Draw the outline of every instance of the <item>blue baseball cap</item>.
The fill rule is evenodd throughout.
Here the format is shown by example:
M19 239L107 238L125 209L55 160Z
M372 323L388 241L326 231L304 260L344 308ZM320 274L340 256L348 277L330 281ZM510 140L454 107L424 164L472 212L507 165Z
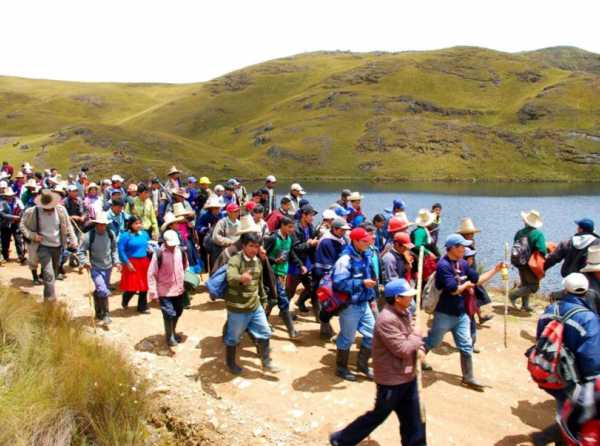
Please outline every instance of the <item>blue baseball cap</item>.
M341 217L347 217L350 213L350 211L340 206L337 206L334 211L335 211L336 214Z
M393 279L385 285L384 290L384 296L387 298L392 298L398 296L413 296L417 294L417 290L411 287L407 280L403 279Z
M190 183L197 183L197 179L193 176L191 176L187 178L187 182Z
M448 249L453 247L458 246L470 247L473 243L473 242L465 239L462 235L456 233L454 234L450 234L447 238L445 243L445 247Z
M406 202L401 199L395 199L393 202L393 209L398 209L405 210L406 208Z
M594 221L588 218L584 218L582 219L574 221L576 225L586 232L594 232Z

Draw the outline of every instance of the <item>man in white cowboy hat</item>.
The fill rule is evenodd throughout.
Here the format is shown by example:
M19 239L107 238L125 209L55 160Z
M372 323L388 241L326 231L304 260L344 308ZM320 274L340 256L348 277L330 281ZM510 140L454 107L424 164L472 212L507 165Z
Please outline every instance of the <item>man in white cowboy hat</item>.
M180 203L179 209L183 208L187 212L195 216L195 212L188 199L190 194L183 188L177 188L170 191L172 198L172 202L167 205L166 211L176 212L174 210L175 204Z
M294 182L290 187L290 192L287 196L290 200L291 203L289 211L289 216L293 217L295 215L296 211L300 209L300 201L306 193L300 184Z
M271 212L277 208L276 195L275 187L277 180L274 175L268 175L265 180L265 188L268 192L268 198L267 202L265 206L265 215L268 216Z
M584 274L588 280L589 286L588 294L586 296L586 300L592 309L598 314L600 313L600 246L594 246L589 248L585 266L580 272Z
M91 221L95 226L83 236L79 248L78 253L80 264L90 272L91 279L94 284L95 290L93 294L96 320L100 320L106 324L110 324L111 320L109 312L110 281L112 269L115 268L120 271L121 267L117 251L117 246L116 237L110 228L110 221L106 213L101 212Z
M77 249L77 239L65 208L59 204L60 198L57 194L45 188L35 199L35 206L26 210L20 222L20 229L24 237L31 241L29 256L35 256L35 266L38 260L42 267L42 277L44 285L44 300L56 300L55 281L59 269L62 250L68 248Z
M521 212L521 217L524 223L524 227L517 232L514 237L514 243L511 255L512 258L521 257L524 261L517 265L513 260L513 265L518 268L520 277L520 285L511 291L509 295L512 304L516 306L516 300L522 298L522 310L529 312L533 311L529 305L529 300L530 296L539 290L540 280L526 263L534 252L539 252L544 258L547 254L547 249L544 235L540 229L544 225L539 212L535 210L526 212ZM517 256L518 251L522 254Z
M433 242L433 238L430 233L429 229L435 220L435 215L427 209L420 209L415 220L416 227L410 235L412 241L418 250L423 245L425 254L438 258L441 256L437 247Z
M349 225L353 228L360 226L361 224L365 222L366 218L362 210L361 205L363 197L359 192L352 192L348 198L350 205L350 213L347 219Z
M228 262L230 258L242 250L242 245L241 238L244 234L253 233L260 234L260 227L255 222L251 214L247 214L239 218L239 225L235 234L239 237L237 241L223 250L214 262L213 269L217 270Z
M24 246L19 226L20 219L24 209L22 203L15 198L16 195L13 189L7 188L0 196L0 226L1 252L2 256L5 261L9 261L9 256L11 239L14 239L16 251L20 263L24 263L25 259L25 255Z
M34 205L33 200L34 196L38 193L40 188L38 184L35 179L32 178L27 180L21 192L20 199L23 204L26 208L30 207Z
M167 173L168 178L164 187L168 190L179 188L182 186L180 178L180 173L181 173L173 164Z

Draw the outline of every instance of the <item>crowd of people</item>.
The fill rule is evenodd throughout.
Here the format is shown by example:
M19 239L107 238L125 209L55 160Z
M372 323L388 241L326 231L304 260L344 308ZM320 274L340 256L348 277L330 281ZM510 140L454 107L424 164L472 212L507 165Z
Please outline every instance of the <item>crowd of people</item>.
M106 325L111 323L109 298L116 288L111 282L111 271L120 271L121 306L126 309L137 294L137 312L149 313L149 301L158 301L163 318L166 344L173 347L183 340L176 327L203 272L209 274L207 285L211 299L225 299L227 316L223 327L224 361L230 374L244 373L237 361L239 341L246 333L255 344L265 372L276 373L279 369L271 359L272 312L276 308L291 340L302 336L295 326L295 314L312 312L323 339L334 340L337 348L335 374L346 381L356 381L358 373L378 384L375 408L329 438L332 445L357 445L393 411L399 416L402 445L426 445L425 423L421 416L416 374L418 360L424 370L432 369L424 359L450 331L460 354L463 386L482 392L483 386L475 377L473 355L479 352L475 344L477 327L492 318L480 310L491 301L484 284L508 266L502 261L483 273L476 265L476 236L480 231L468 216L443 243L438 239L443 207L439 202L417 211L412 222L404 201L396 198L389 209L369 218L362 209L363 195L345 188L337 201L318 213L300 184L291 184L288 194L279 198L276 193L277 179L270 174L262 187L250 192L235 177L213 187L209 178L182 177L179 169L172 167L163 179L128 183L119 175L95 181L87 167L64 177L54 168L38 172L27 162L17 169L4 161L0 175L0 198L1 264L10 260L14 250L16 260L29 268L33 284L43 286L44 301L56 300L55 280L64 280L68 263L71 271L88 272L93 283L94 318ZM547 308L539 323L537 336L541 338L547 321L557 320L574 307L581 310L564 323L564 341L579 371L577 386L600 375L600 326L597 319L600 291L600 240L594 232L594 222L587 218L576 221L576 235L556 246L545 242L539 211L522 212L523 228L515 235L510 262L519 269L520 283L509 294L514 306L520 298L523 311L531 311L530 296L537 292L545 271L562 261L561 273L565 278L565 290L552 296L557 301ZM437 299L430 330L425 337L414 326L417 293L436 292ZM569 384L551 394L557 399L559 414L572 398L575 387ZM349 365L350 352L359 333L361 338L355 369ZM339 317L339 333L335 333L330 320Z

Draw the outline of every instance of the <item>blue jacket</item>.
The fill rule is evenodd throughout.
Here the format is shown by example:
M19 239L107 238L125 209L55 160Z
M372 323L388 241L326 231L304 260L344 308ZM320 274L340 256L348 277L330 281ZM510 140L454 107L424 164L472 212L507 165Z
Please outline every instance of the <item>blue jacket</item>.
M221 214L214 215L208 210L204 210L200 215L195 222L195 230L200 233L205 234L220 220Z
M460 316L465 313L464 297L461 295L454 295L458 287L467 281L470 281L475 284L479 281L479 274L472 268L468 266L467 262L463 259L456 262L450 260L446 254L438 262L436 270L435 284L438 289L442 290L438 304L435 311L454 316Z
M321 278L327 274L328 272L332 270L335 263L338 259L347 243L343 238L339 239L327 232L320 240L317 246L315 257L315 263L313 267L313 276L316 278Z
M376 275L373 269L373 260L367 252L361 254L356 251L352 244L348 244L344 249L340 257L335 264L332 278L334 290L348 294L351 304L359 304L373 300L375 296L375 288L366 288L363 283L364 280L369 279L376 280Z
M585 301L576 296L568 294L556 303L549 305L545 310L538 322L536 338L539 338L545 326L549 323L557 305L561 316L565 314L572 309L579 306L584 307L590 311L578 313L566 322L564 329L564 336L563 340L564 344L575 357L577 368L581 378L590 379L596 376L600 376L600 320Z

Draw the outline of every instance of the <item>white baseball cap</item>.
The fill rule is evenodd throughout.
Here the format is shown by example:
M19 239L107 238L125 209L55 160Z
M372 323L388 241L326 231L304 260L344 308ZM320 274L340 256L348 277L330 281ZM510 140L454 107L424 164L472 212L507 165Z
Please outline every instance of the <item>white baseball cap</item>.
M165 242L167 246L172 247L179 246L180 242L178 234L173 230L168 230L164 232L163 237Z
M562 283L565 290L569 293L577 295L581 295L585 294L588 290L589 286L589 282L587 278L583 274L579 273L570 273L567 277L563 279Z
M305 192L301 185L297 183L293 183L290 188L292 191L296 191L303 195L305 194Z
M330 209L325 209L322 214L322 218L326 220L332 220L336 218L337 216L337 215L334 211Z
M120 175L116 174L112 176L111 179L112 182L123 182L124 180Z
M277 180L275 176L271 175L270 175L266 177L266 182L270 182L273 183L277 182Z

